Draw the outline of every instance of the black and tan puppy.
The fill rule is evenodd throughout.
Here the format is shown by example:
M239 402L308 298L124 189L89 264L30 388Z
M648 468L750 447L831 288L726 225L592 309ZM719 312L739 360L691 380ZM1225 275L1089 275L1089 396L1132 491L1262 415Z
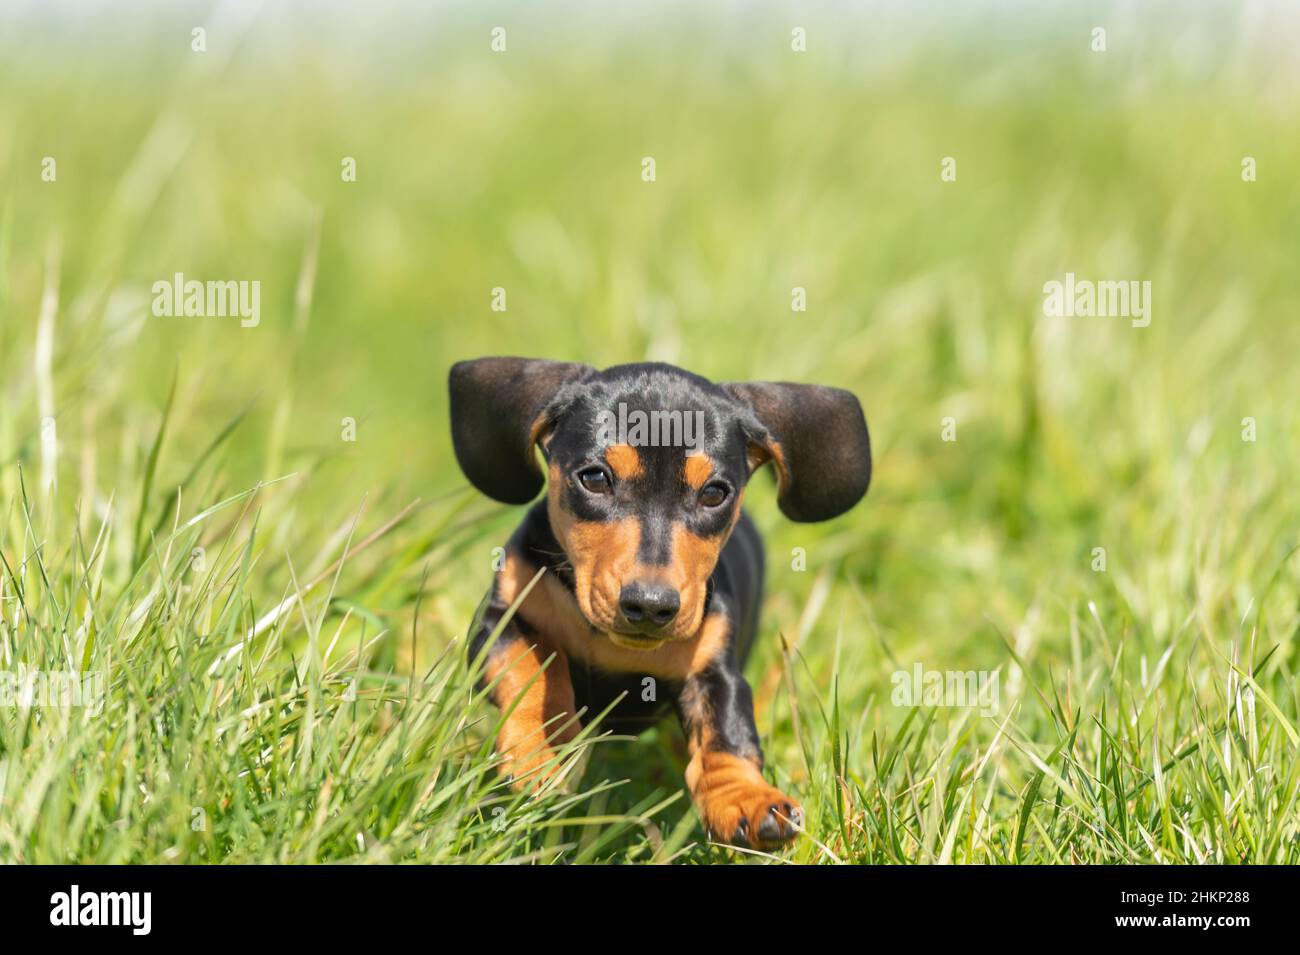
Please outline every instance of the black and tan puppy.
M745 486L758 466L774 464L780 509L794 521L822 521L848 511L866 492L871 472L869 437L860 404L850 392L817 386L780 383L715 383L667 364L632 364L598 371L586 365L514 358L487 358L455 364L449 376L452 431L457 460L474 487L502 503L528 504L544 486L536 449L546 461L548 493L534 504L506 547L506 559L471 635L470 655L476 659L506 612L541 569L546 569L486 655L485 671L499 707L513 707L501 730L497 745L516 786L531 785L556 768L553 747L574 737L582 719L602 711L621 694L627 694L601 726L635 733L653 724L674 703L692 753L685 782L711 835L743 846L770 847L793 838L803 814L796 800L765 782L750 690L741 671L757 628L763 581L762 540L740 506Z

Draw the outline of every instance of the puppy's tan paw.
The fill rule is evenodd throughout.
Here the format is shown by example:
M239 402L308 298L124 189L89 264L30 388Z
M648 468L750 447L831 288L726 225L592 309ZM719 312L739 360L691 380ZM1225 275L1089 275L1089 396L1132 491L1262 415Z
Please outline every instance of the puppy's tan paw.
M776 848L793 840L803 826L803 811L799 801L766 783L754 762L728 754L698 752L688 771L688 781L696 806L711 837L737 846L761 849Z

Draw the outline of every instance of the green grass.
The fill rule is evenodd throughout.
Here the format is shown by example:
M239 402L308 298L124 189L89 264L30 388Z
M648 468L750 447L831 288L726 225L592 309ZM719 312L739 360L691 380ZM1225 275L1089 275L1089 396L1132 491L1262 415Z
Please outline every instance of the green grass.
M0 862L725 862L751 858L707 844L682 789L683 742L670 724L633 741L588 734L571 749L567 791L525 800L501 784L491 747L497 712L472 690L463 633L491 577L493 556L520 516L469 491L450 456L444 377L453 360L500 352L592 362L667 359L717 379L780 378L847 386L863 399L876 451L875 485L858 509L824 526L785 523L764 477L746 498L768 541L769 591L750 678L771 779L802 797L808 833L778 860L859 863L1300 863L1298 448L1294 195L1300 148L1297 94L1269 29L1245 38L1228 3L1111 19L1107 54L1092 54L1079 16L809 19L810 52L790 54L785 15L732 21L683 6L664 24L622 31L590 15L562 25L493 5L445 24L337 16L333 27L263 17L210 30L207 60L189 52L190 17L156 14L55 30L7 12L0 35L0 431L0 661L5 672L78 670L104 675L103 708L0 707ZM179 270L194 279L260 279L263 323L149 317L149 286ZM1041 285L1064 274L1153 281L1153 322L1044 317ZM999 673L999 711L894 705L892 674L924 669ZM508 23L510 53L490 54L487 30ZM358 182L340 182L341 157L357 157ZM941 157L958 158L957 182L939 181ZM808 288L808 312L790 311L791 287ZM1259 181L1241 182L1244 155L1258 158ZM492 288L507 288L508 311L490 310ZM39 179L45 155L57 158L57 182ZM657 158L657 182L639 179L645 155Z

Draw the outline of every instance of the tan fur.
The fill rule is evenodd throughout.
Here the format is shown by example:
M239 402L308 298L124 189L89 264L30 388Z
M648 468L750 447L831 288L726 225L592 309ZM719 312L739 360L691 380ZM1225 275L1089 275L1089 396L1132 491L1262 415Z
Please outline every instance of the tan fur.
M695 490L701 490L716 471L713 461L706 454L694 452L686 456L683 467L683 479L688 486Z
M640 476L644 473L643 464L639 454L634 447L624 444L607 446L604 453L605 459L613 472L616 479L623 480L631 480Z
M765 782L756 760L708 749L705 745L692 745L692 757L685 774L688 789L708 831L714 838L729 841L740 832L742 819L747 822L746 835L750 844L761 846L778 844L794 836L796 820L802 821L802 810L799 802ZM783 838L768 844L758 838L759 826L774 810L785 834Z
M548 646L562 650L572 657L610 672L637 672L669 679L681 679L702 669L726 651L732 625L724 614L711 614L686 637L668 640L656 647L643 649L617 645L611 640L608 633L593 626L570 592L553 574L546 573L517 610L518 615L543 636ZM498 582L497 595L506 602L512 602L536 573L536 568L518 556L509 555Z
M492 691L492 697L502 712L510 711L498 734L497 748L504 760L503 770L512 776L516 788L533 787L559 770L558 764L545 765L555 757L557 747L573 739L579 730L572 682L566 656L561 652L544 668L547 659L553 652L544 641L533 644L519 638L498 645L488 658L485 669L488 681L497 681Z
M730 623L724 615L712 613L692 635L685 638L665 641L656 647L645 649L622 646L611 640L608 633L595 630L579 611L572 595L557 578L547 575L520 608L528 622L546 634L548 639L575 659L610 672L637 672L667 679L680 680L708 665L726 651L730 634Z
M771 460L776 471L778 486L778 494L784 494L790 485L790 477L782 446L776 440L772 440L765 445L751 444L747 447L747 461L751 475L759 467Z

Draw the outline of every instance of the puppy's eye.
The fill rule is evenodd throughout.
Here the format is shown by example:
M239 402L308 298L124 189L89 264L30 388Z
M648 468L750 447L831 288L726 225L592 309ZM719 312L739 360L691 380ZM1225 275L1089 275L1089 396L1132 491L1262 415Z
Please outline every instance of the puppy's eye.
M729 498L729 490L726 485L719 483L712 483L703 488L699 496L700 503L707 508L717 508L724 504Z
M608 475L601 469L597 467L590 467L578 472L578 480L584 489L593 494L605 494L611 492L612 484Z

